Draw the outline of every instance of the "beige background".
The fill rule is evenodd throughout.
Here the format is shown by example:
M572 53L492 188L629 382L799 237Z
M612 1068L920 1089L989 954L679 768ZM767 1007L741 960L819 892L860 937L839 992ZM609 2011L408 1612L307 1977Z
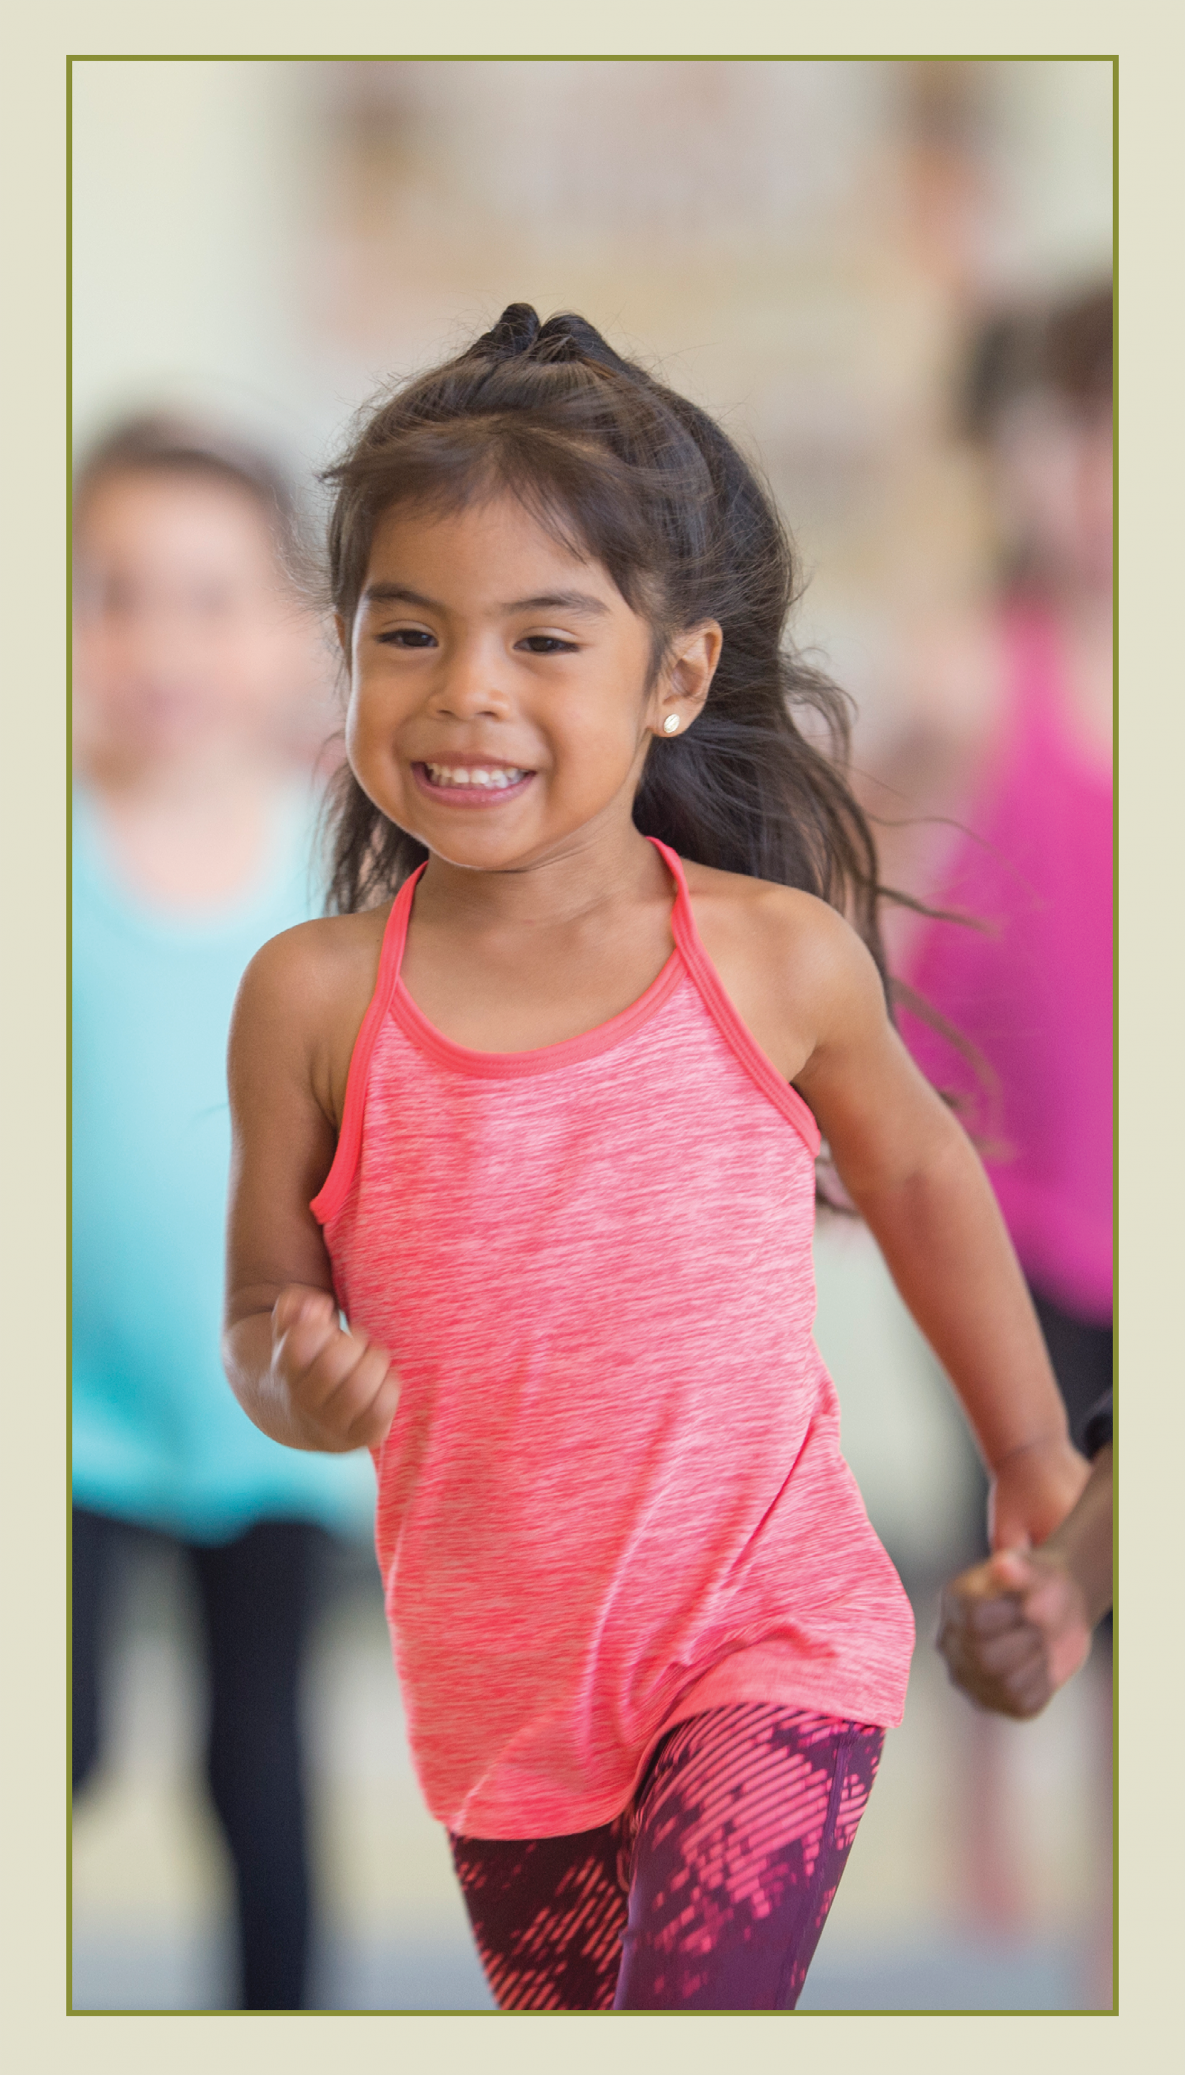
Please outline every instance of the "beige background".
M63 580L63 54L70 48L241 50L279 48L265 16L240 2L162 34L158 9L60 8L13 49L4 120L11 312L5 345L6 450L18 462L4 507L7 656L5 854L10 960L21 972L5 1022L9 1135L5 1205L16 1346L8 1363L4 1519L8 1706L3 1710L5 1806L21 1851L3 1886L3 1999L20 2066L196 2067L214 2053L229 2067L315 2067L330 2053L356 2068L455 2065L477 2054L486 2066L595 2066L606 2049L585 2017L494 2023L474 2017L220 2017L213 2037L196 2018L64 2018L64 1427L63 1292L64 880ZM1179 1362L1168 1319L1182 1236L1173 1183L1181 1155L1181 980L1172 897L1179 869L1170 848L1182 732L1176 648L1167 624L1180 586L1181 423L1176 401L1181 315L1169 198L1185 192L1176 90L1183 37L1147 7L1062 9L1034 5L993 10L991 38L997 52L1119 49L1122 63L1123 619L1123 1075L1125 1147L1121 1193L1124 1370L1131 1396L1124 1429L1124 1600L1120 2018L825 2018L825 2041L793 2041L840 2069L870 2056L938 2068L954 2050L969 2070L994 2067L1003 2049L1020 2069L1158 2064L1173 2024L1177 1839L1159 1755L1167 1745L1172 1786L1181 1694L1179 1658L1165 1667L1166 1618L1178 1629L1165 1527L1180 1481ZM501 49L689 51L719 48L722 18L685 5L671 33L661 10L600 9L597 28L520 6L498 35ZM613 2034L614 2058L695 2067L740 2053L756 2068L788 2058L783 2018L654 2018L668 2042L637 2023ZM789 10L733 7L726 18L729 51L885 49L882 10L848 8L805 23ZM336 51L447 49L442 31L400 34L390 12L355 5L333 11ZM892 43L899 51L951 50L948 9L897 8ZM324 48L324 13L294 4L285 12L284 46ZM477 50L490 35L453 8L448 44Z

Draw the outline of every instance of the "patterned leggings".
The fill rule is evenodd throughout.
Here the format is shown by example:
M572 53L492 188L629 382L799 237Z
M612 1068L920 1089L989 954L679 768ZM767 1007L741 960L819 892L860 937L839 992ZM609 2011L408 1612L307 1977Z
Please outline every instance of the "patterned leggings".
M630 1807L606 1826L568 1836L522 1840L451 1839L454 1861L487 1978L502 2010L698 2009L703 2010L792 2009L797 2002L875 1777L885 1732L875 1727L775 1705L746 1703L708 1710L675 1727L660 1743Z

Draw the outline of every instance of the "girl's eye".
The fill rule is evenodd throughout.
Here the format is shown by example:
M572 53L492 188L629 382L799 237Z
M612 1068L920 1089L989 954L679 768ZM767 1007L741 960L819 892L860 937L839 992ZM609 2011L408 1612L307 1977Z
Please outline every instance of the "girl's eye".
M550 654L576 652L577 644L557 636L541 635L532 635L524 638L518 645L534 654Z
M381 634L377 638L381 644L418 649L433 645L435 638L428 630L417 628L397 628Z

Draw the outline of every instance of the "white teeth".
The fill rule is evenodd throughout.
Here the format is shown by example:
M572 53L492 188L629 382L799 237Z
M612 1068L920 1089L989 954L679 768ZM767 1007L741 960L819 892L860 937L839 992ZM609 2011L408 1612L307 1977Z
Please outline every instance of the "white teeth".
M504 789L518 782L527 775L523 769L516 767L448 767L430 763L425 765L432 783L440 786L465 786L472 785L488 789Z

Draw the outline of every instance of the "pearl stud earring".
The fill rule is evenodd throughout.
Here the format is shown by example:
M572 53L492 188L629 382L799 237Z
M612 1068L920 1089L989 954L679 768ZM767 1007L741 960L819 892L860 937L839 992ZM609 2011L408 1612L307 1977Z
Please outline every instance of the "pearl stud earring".
M665 734L672 735L677 732L680 726L680 722L679 717L675 714L669 714L663 722L663 731Z

